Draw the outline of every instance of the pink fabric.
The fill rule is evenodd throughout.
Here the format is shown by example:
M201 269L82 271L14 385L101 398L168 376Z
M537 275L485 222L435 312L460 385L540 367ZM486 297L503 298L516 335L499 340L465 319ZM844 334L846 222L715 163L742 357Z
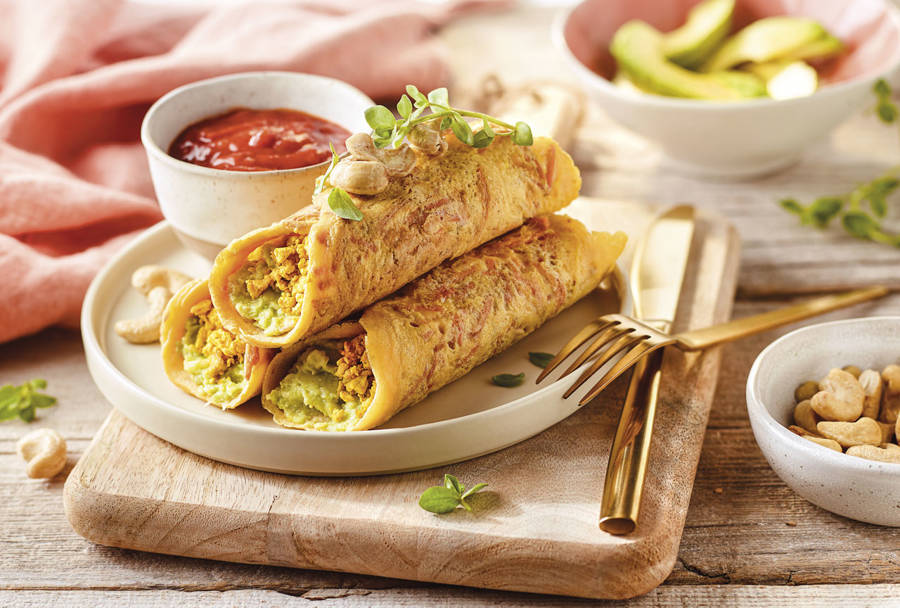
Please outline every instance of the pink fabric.
M404 84L413 83L426 90L445 83L449 75L433 36L435 28L467 10L499 3L488 0L458 1L443 5L418 4L407 0L327 0L220 7L209 10L192 7L130 4L120 0L0 0L0 286L0 343L54 324L77 326L81 300L92 277L108 258L139 231L161 219L138 136L141 119L149 105L167 91L192 81L228 73L262 69L278 69L327 75L346 80L374 98L398 96Z

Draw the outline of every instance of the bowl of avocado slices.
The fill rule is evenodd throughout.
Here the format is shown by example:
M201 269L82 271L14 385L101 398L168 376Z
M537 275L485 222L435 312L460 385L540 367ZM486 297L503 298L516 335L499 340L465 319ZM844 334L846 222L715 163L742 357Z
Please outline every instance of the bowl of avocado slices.
M656 2L649 0L585 0L561 16L553 30L556 43L606 114L625 127L659 144L674 163L696 174L722 178L743 178L772 172L794 163L806 148L871 101L870 90L877 79L893 75L900 63L900 11L885 0L715 0Z

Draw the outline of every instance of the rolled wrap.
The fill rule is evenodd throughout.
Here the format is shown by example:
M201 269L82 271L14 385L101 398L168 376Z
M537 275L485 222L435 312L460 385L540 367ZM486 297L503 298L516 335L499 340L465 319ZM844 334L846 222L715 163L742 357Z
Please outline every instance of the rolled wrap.
M184 346L183 340L189 320L196 316L191 310L197 305L210 300L207 281L199 279L188 283L175 293L167 305L160 330L161 350L164 371L173 383L186 392L222 409L232 409L252 398L259 393L267 366L276 351L243 343L228 330L220 329L221 334L211 339L237 344L242 353L234 364L244 366L240 373L229 374L229 378L240 378L239 383L224 379L222 373L211 376L204 387L202 375L195 375L185 369Z
M448 149L442 156L432 157L418 153L415 168L404 178L392 178L386 190L374 196L351 196L363 215L361 222L339 219L327 206L328 190L314 197L312 205L271 226L254 231L232 242L216 259L210 278L211 296L225 326L257 346L284 347L328 327L427 272L445 260L460 255L522 224L526 219L559 210L577 196L582 181L572 159L550 138L536 138L532 146L513 145L510 137L497 137L492 144L480 150L463 144L447 132ZM308 262L299 314L288 330L270 327L267 333L253 318L241 316L232 298L234 276L248 264L248 256L265 244L277 246L292 236L302 237Z
M625 244L626 235L590 232L578 221L564 216L553 215L529 220L525 225L459 258L446 262L387 298L366 308L357 322L344 322L278 353L270 366L264 381L262 403L280 426L321 430L364 430L379 426L401 410L422 400L425 396L455 380L525 336L593 290L612 269ZM344 420L335 420L311 408L304 410L305 422L288 415L276 401L284 389L283 380L309 352L322 344L342 344L343 351L359 336L364 336L365 351L374 380L369 397Z

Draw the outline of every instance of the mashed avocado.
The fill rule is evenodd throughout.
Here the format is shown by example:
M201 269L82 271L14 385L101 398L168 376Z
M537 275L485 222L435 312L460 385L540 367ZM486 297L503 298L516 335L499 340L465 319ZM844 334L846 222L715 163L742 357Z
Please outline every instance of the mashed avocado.
M304 237L290 236L282 245L266 244L256 249L248 256L247 264L233 275L230 282L231 298L237 311L245 318L250 319L267 335L280 335L288 332L296 323L299 318L305 289L305 281L308 269L308 256Z
M185 323L185 333L179 345L179 351L182 356L184 370L188 372L204 398L215 404L224 404L238 397L243 390L245 385L243 354L244 344L219 325L218 317L208 300L191 308L192 315Z
M319 345L304 351L290 371L282 380L279 385L268 394L268 398L281 409L290 422L308 429L330 431L345 431L353 427L364 414L372 395L364 399L355 399L345 390L341 390L341 379L338 375L340 355L335 345Z

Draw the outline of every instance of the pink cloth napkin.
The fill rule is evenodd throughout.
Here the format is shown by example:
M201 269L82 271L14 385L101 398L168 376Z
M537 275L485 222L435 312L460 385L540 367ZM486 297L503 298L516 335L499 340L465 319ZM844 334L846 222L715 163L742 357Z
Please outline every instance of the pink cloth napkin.
M460 1L439 5L387 0L320 0L210 8L131 4L118 0L0 0L0 289L0 343L54 324L77 326L81 303L90 280L112 254L142 229L160 220L139 135L140 120L151 103L169 90L192 81L238 71L275 69L322 74L346 80L374 98L398 95L408 82L427 90L445 83L449 75L433 30L464 11L499 3L488 0Z

